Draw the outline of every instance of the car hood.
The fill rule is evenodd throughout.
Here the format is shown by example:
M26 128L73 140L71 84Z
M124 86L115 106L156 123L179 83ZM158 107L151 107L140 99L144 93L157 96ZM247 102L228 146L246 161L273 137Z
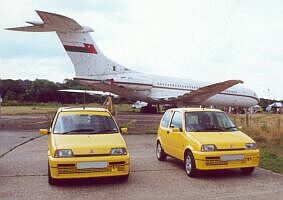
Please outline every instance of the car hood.
M254 143L254 141L248 136L240 131L235 131L231 132L192 132L190 133L199 143L204 144L215 144L218 150L224 149L222 150L239 149L244 149L246 143Z
M104 155L109 154L111 148L123 147L126 148L126 144L122 136L118 133L113 133L115 134L94 134L86 135L82 134L76 135L65 135L53 134L55 146L56 149L70 149L72 150L74 155Z

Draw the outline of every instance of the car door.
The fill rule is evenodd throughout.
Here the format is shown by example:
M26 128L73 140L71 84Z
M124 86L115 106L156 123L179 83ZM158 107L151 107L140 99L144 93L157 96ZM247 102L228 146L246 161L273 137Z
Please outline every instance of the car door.
M184 141L185 141L183 130L183 113L179 111L175 111L172 117L172 119L170 123L168 137L168 145L170 150L169 154L176 158L183 160ZM178 131L174 131L172 130L176 130L177 127L180 130Z
M168 134L170 130L169 126L171 119L172 115L172 111L166 111L163 116L161 120L161 121L158 132L161 142L162 147L166 153L169 153L170 150L168 144Z

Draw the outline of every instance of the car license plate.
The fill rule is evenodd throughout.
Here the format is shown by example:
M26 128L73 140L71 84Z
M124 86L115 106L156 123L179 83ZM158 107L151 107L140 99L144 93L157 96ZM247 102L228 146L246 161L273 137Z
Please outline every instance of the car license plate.
M221 161L229 161L240 160L244 160L244 155L240 154L241 155L224 155L220 157Z
M78 162L76 166L77 169L81 169L96 168L106 168L108 166L108 162Z

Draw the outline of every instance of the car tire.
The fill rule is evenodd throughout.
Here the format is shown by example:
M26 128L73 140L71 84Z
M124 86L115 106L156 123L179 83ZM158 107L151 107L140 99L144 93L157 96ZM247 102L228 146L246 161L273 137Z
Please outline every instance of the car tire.
M192 151L191 153L190 151L186 153L184 159L184 166L186 174L190 177L195 177L197 173L196 165L195 164L195 160L193 156Z
M156 147L156 156L159 161L165 161L167 156L162 147L159 141L158 140Z
M241 172L246 175L248 175L252 174L255 168L256 167L249 167L245 168L241 168Z
M48 183L51 185L56 185L57 181L56 179L52 178L50 168L49 162L48 164Z

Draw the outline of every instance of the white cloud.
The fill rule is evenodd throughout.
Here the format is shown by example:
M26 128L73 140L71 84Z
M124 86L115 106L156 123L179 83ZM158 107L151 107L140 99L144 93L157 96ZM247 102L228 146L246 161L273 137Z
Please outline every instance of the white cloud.
M221 81L229 79L243 79L247 86L252 88L262 97L283 99L282 85L283 81L280 76L282 72L283 56L283 28L282 24L283 14L283 2L279 0L268 1L262 0L201 0L160 0L150 1L126 0L121 3L117 0L111 2L99 0L92 1L88 0L79 5L76 1L46 1L25 0L19 1L11 0L1 4L0 11L1 15L0 22L1 27L20 25L26 20L34 20L38 19L33 10L38 9L55 12L71 17L80 23L95 28L93 35L100 48L107 56L120 63L136 70L163 75L171 75L177 77L213 81ZM0 40L7 50L1 57L1 71L0 77L18 77L25 78L30 77L43 76L47 70L37 66L39 64L43 65L48 69L55 70L48 77L53 80L74 75L71 63L56 39L51 34L23 35L19 33L7 34L0 30ZM26 70L16 72L12 70L22 63L24 58ZM22 54L15 54L15 49L21 50L19 46L32 46ZM15 40L10 46L8 40ZM26 43L22 42L24 38L28 39ZM54 54L58 54L58 58L54 58ZM11 16L11 9L15 14ZM45 58L47 63L42 63L38 60L45 62Z
M32 80L37 79L49 79L49 80L62 82L66 78L73 78L74 70L71 62L66 62L66 58L56 57L37 58L35 57L17 57L15 58L8 58L0 59L0 79L28 79Z

